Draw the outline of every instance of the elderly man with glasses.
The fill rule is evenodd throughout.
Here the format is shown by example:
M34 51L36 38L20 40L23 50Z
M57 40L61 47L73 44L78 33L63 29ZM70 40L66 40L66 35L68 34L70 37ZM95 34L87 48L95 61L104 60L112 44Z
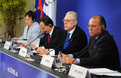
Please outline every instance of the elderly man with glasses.
M64 32L62 37L60 41L60 44L63 44L59 46L59 47L55 49L56 54L59 52L57 51L62 51L62 53L68 54L76 52L81 50L86 46L87 42L87 37L85 33L81 28L77 26L78 20L78 14L77 13L73 11L68 11L70 12L67 12L63 20L62 21L64 22L64 26L65 32Z
M89 21L89 25L87 27L89 28L89 32L91 36L89 39L89 42L85 48L77 53L70 54L68 55L62 54L62 55L64 58L64 62L67 64L72 64L72 63L91 68L97 68L95 67L102 68L107 68L111 69L116 70L120 69L119 54L117 46L114 39L113 40L113 36L109 34L110 33L106 30L106 23L104 17L103 17L100 15L96 15L92 17ZM81 56L89 54L87 55L90 55L86 58L84 58Z

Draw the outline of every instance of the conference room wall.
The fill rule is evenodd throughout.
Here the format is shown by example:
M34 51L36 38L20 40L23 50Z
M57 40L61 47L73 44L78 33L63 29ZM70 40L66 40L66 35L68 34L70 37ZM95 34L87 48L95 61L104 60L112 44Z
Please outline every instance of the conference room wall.
M105 20L106 19L107 26L106 30L107 29L111 35L113 35L114 38L117 44L119 50L120 56L120 60L121 58L121 0L57 0L57 26L62 27L60 28L64 28L64 24L63 24L62 20L64 17L66 13L66 12L70 11L74 11L78 13L79 18L78 22L78 26L80 26L85 32L89 40L90 35L88 31L88 28L87 28L89 20L92 16L96 15L100 15L104 16ZM120 61L121 63L121 60Z
M27 13L30 9L31 10L34 11L35 1L36 0L25 0L27 1L27 5L25 9ZM23 35L24 29L26 25L25 22L25 15L24 13L23 18L21 21L21 35ZM16 37L20 37L20 31L19 33L20 30L20 26L19 28L20 24L20 20L18 20L18 25L16 35Z
M30 9L31 10L34 11L35 1L36 0L25 0L27 1L27 5L25 9L27 13ZM24 16L25 14L22 16L23 18L21 21L21 34L22 36L25 26L26 26L25 21L25 17ZM17 23L16 32L15 36L17 37L20 37L20 31L19 33L20 29L20 26L19 28L20 24L20 20L18 18ZM4 27L1 27L0 28L0 33L2 33L6 31L5 28L4 29L5 25L4 23L3 23L0 25ZM4 35L0 36L0 37L4 37ZM1 17L1 13L0 15Z

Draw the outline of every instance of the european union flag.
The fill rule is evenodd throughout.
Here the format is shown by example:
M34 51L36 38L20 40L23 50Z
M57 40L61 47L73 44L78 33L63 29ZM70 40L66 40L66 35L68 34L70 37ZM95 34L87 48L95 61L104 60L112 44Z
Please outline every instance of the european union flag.
M39 22L40 18L40 13L39 4L39 0L35 0L35 11L37 16L36 17L36 22Z
M42 19L42 16L48 15L53 21L55 26L56 24L56 15L55 4L55 0L35 0L35 11L37 16L36 20L38 23L41 17Z

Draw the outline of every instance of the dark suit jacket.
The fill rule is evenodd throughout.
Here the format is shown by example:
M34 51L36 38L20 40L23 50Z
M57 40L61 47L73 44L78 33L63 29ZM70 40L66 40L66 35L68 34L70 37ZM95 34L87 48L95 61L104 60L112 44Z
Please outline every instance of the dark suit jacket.
M40 46L44 46L44 47L49 49L50 48L55 48L57 46L60 39L62 35L63 30L59 27L57 27L55 26L53 31L52 34L51 39L50 37L50 42L48 44L48 34L45 34L43 38L41 38L40 43L39 47Z
M69 46L65 49L63 49L64 43L67 36L67 31L63 32L63 35L59 44L63 44L61 46L56 49L54 50L56 50L56 54L58 54L58 51L62 51L62 53L67 54L71 54L75 52L77 52L83 49L87 44L87 37L85 33L80 27L76 26L76 28L73 33L71 37L72 38L70 42L69 41Z
M116 44L113 38L113 36L112 36L108 33L109 32L105 30L101 35L100 34L98 38L95 42L93 47L92 44L93 46L94 37L90 37L89 42L89 43L83 50L78 53L75 53L73 54L75 58L79 57L80 59L80 65L90 67L95 67L93 68L98 67L103 67L116 70L120 68L119 55L118 49ZM82 53L88 54L89 52L89 57L87 58L81 58ZM80 54L80 58L79 56Z

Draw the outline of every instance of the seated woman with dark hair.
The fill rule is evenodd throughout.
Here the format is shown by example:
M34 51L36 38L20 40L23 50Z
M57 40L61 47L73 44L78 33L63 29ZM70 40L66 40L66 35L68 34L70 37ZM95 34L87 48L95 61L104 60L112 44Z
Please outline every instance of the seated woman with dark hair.
M43 35L43 33L42 33L40 25L36 22L35 23L36 19L36 13L32 11L28 11L25 15L25 20L26 26L24 30L24 32L22 36L18 38L14 38L14 42L23 43L30 43L31 41L33 45L34 44L39 44L40 39ZM39 35L40 37L34 41L33 40L38 37ZM23 39L28 39L26 40L21 40ZM33 41L34 42L32 42L32 41Z

